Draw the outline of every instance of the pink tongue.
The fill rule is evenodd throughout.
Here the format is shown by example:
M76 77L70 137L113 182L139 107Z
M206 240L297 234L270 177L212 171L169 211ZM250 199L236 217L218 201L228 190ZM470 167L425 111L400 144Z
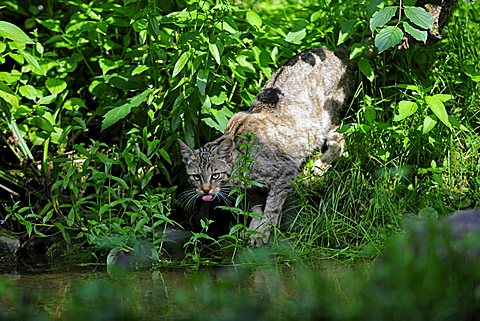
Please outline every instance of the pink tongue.
M213 196L209 194L202 196L202 200L208 202L212 200L213 198Z

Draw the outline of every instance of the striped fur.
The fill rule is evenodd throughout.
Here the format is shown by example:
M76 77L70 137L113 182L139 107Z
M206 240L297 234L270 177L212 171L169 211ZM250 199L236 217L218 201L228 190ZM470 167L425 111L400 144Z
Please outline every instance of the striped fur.
M252 220L248 228L251 232L250 241L252 246L260 246L268 242L272 228L277 225L283 204L291 188L291 181L297 176L302 165L311 154L323 148L325 152L314 165L314 173L321 174L329 167L331 162L342 153L344 143L342 134L336 132L342 116L342 107L351 93L352 76L346 64L332 52L321 47L300 53L279 69L256 97L249 111L236 113L230 120L222 137L196 150L192 150L180 140L179 144L187 172L199 195L211 194L216 195L221 192L223 184L229 184L228 177L231 173L236 159L243 152L237 147L244 142L242 138L245 133L253 133L257 139L252 155L255 160L254 165L248 174L250 179L264 184L269 187L266 195L257 195L252 202L252 210L263 217Z

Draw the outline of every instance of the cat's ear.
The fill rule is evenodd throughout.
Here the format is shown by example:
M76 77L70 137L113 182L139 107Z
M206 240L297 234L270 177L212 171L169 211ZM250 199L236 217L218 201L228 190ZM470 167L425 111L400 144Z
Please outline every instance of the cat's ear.
M189 146L182 141L183 140L177 139L178 145L185 164L188 164L196 158L194 153L192 149L188 147Z
M219 157L226 160L229 164L232 160L232 152L234 148L234 142L232 138L227 136L219 145L217 148L216 152Z

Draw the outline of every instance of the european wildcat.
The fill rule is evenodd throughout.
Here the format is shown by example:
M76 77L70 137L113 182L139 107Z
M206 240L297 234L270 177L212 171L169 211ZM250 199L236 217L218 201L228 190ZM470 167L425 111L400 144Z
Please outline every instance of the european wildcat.
M238 147L243 141L244 134L253 133L257 139L256 145L252 153L254 163L249 173L249 179L266 184L269 192L260 200L253 200L251 211L261 215L261 219L252 219L248 229L254 231L250 237L251 246L260 246L268 242L272 227L277 225L283 204L291 188L291 181L297 176L302 165L313 152L327 148L321 158L314 163L314 173L320 174L328 168L330 163L343 152L344 141L342 134L336 132L340 120L342 107L351 92L352 76L346 64L332 52L324 48L316 48L301 53L291 59L274 74L254 100L248 112L239 112L230 119L223 136L196 150L191 149L179 139L179 145L187 173L197 192L195 199L200 198L204 201L210 201L217 196L224 197L222 190L228 183L228 179L235 161L242 152Z

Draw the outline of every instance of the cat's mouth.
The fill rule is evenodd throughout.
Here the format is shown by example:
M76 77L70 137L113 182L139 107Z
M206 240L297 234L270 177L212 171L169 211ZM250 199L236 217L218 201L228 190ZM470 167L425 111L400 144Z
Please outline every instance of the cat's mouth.
M202 196L202 200L206 202L211 202L209 201L213 200L214 196L210 194L207 194Z

